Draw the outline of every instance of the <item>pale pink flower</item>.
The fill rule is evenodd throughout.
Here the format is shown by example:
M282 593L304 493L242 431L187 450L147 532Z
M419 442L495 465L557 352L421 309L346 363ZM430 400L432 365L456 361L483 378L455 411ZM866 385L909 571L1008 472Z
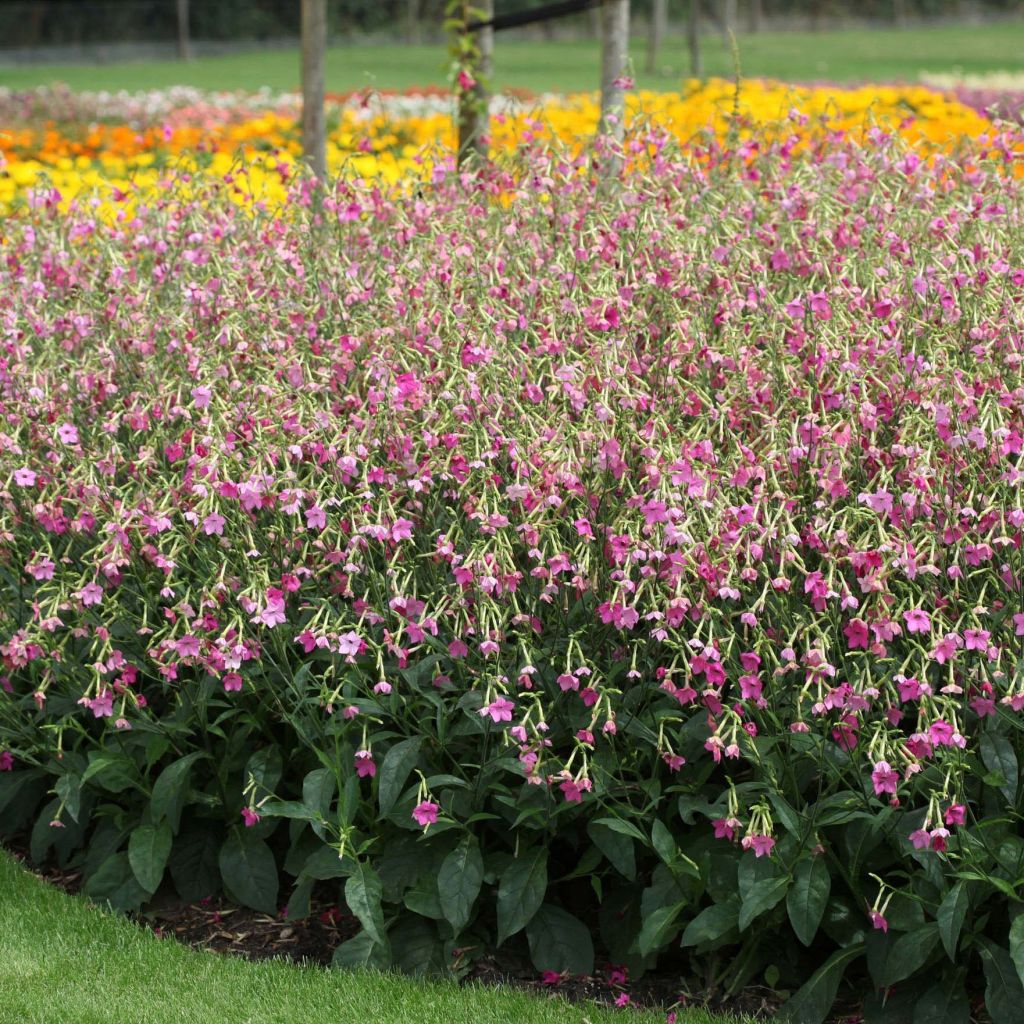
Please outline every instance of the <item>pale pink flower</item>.
M435 803L431 801L422 801L413 808L412 812L412 816L421 827L425 828L432 824L436 823L438 819L439 806Z

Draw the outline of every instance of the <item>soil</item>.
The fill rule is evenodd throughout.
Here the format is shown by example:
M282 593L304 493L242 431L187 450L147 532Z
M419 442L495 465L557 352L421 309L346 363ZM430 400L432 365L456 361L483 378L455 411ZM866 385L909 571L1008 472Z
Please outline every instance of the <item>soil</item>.
M281 957L298 962L330 965L335 947L358 932L358 920L335 905L313 896L309 918L290 921L216 899L190 904L166 900L132 917L159 936L171 936L191 946L254 960ZM628 1006L666 1010L700 1006L708 1009L770 1019L784 1000L770 989L753 985L734 998L706 998L680 991L679 975L650 973L625 985L613 973L612 965L600 965L594 975L543 980L529 963L512 956L490 956L477 959L461 980L508 985L541 993L557 994L573 1002L591 1001L609 1006L622 1005L623 995L628 995ZM38 869L30 865L24 850L13 848L12 853L44 881L72 894L80 891L82 873L49 865ZM861 1018L856 1013L839 1018L847 1024L856 1024Z

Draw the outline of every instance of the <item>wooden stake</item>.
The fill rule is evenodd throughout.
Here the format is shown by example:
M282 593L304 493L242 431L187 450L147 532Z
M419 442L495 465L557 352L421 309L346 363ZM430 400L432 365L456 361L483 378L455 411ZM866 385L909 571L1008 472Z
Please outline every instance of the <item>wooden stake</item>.
M628 51L629 21L629 0L603 0L601 8L602 24L602 55L601 104L599 133L611 136L621 143L624 132L624 91L622 85L616 83L626 75Z
M458 145L458 159L460 163L472 153L484 160L488 155L489 115L488 109L490 98L487 83L491 75L494 38L493 28L485 27L475 31L475 43L479 54L474 67L467 69L475 81L474 86L461 94L458 115L459 138ZM475 0L473 6L478 13L479 20L486 21L493 17L493 0Z
M189 0L176 0L177 28L177 47L178 59L182 61L190 61L189 14Z
M325 80L324 70L327 28L326 21L326 0L301 0L301 77L303 101L302 118L304 156L314 174L322 181L326 175L326 128L324 104Z
M702 77L702 66L700 44L700 0L690 0L689 15L687 23L687 32L690 60L690 69L691 77L698 79Z
M652 8L650 18L646 68L648 72L653 74L657 72L657 60L661 42L666 32L667 16L667 0L652 0Z

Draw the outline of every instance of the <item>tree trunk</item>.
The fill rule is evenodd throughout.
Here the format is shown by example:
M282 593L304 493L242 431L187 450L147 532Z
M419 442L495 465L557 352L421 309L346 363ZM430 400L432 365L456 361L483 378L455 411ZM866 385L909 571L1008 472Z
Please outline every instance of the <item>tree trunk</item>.
M189 61L191 56L190 51L189 24L189 0L176 0L177 30L177 51L178 59L182 61Z
M457 158L460 163L472 152L485 160L488 154L489 137L489 87L488 82L491 72L494 37L494 30L488 27L475 31L475 42L480 54L474 66L466 69L474 80L474 85L460 94L458 117L459 136ZM493 0L475 0L473 6L480 20L486 21L492 18L494 13Z
M723 0L722 9L722 28L726 49L730 51L732 44L731 39L734 37L737 30L737 0Z
M667 0L652 0L652 8L650 17L647 56L646 70L653 75L657 70L657 63L661 42L666 33L667 15Z
M326 0L301 0L301 78L303 102L302 113L303 148L304 156L314 174L322 181L326 175L326 128L324 104L325 80L326 20Z
M621 79L625 76L627 68L629 25L629 0L601 0L602 25L601 111L598 132L613 139L620 145L624 137L625 104L624 89ZM617 154L606 161L602 168L602 173L610 178L616 176L621 168L621 159Z
M421 40L420 24L421 4L421 0L407 0L406 15L405 36L407 44L418 44Z
M749 13L749 21L751 33L757 33L763 30L764 22L764 17L763 4L762 0L750 0Z
M700 44L700 0L690 0L689 11L687 22L687 32L690 61L690 68L691 78L702 78L702 66Z
M611 135L620 141L623 136L624 88L617 82L625 76L628 52L629 16L629 0L602 0L601 10L602 20L602 49L600 133Z

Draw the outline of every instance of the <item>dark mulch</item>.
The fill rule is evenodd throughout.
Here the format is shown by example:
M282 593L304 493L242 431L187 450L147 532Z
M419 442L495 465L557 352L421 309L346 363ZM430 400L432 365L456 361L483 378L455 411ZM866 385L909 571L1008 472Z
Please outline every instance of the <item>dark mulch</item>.
M167 898L134 919L161 936L171 936L193 947L242 956L253 961L280 956L291 960L329 966L335 947L358 932L358 920L327 900L313 897L309 918L290 921L216 899L187 905ZM771 1018L783 1000L770 989L752 985L734 998L710 997L681 990L678 974L649 974L640 979L623 983L610 964L601 966L593 976L542 979L527 960L505 955L479 957L461 976L463 980L509 985L542 993L556 993L572 1001L613 1005L627 993L630 1006L666 1009L700 1005L711 1010ZM16 847L11 851L41 879L70 893L78 893L82 883L82 873L53 866L31 868L24 850Z

